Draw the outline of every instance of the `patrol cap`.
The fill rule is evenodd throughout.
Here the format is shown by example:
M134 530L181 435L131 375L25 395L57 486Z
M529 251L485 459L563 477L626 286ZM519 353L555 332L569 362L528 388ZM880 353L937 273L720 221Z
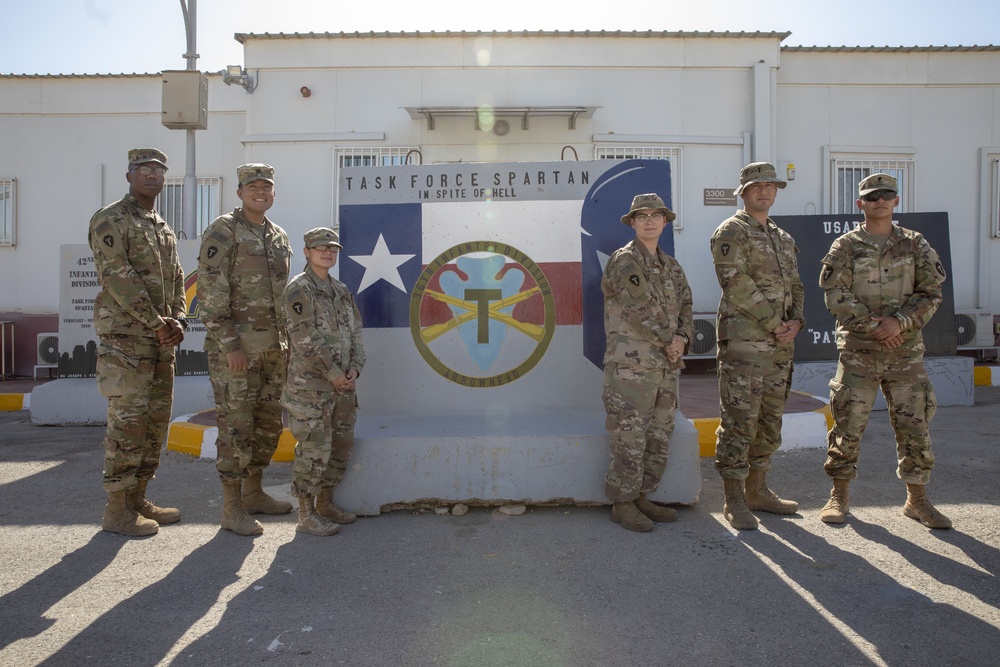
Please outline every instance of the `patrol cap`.
M344 248L339 242L339 236L337 232L329 228L323 227L319 227L307 231L304 235L305 248L314 248L335 245L339 249Z
M160 150L153 148L133 148L128 151L128 160L130 169L135 166L147 163L155 163L167 168L167 156Z
M241 187L255 180L264 180L274 185L274 168L269 165L261 163L249 163L237 167L237 175L239 186Z
M774 182L779 189L785 188L787 184L784 180L778 178L775 168L772 164L765 162L758 162L747 165L740 170L740 186L734 191L734 195L740 195L745 189L749 185L762 182Z
M621 217L621 222L627 226L631 226L631 218L633 213L639 210L648 209L655 209L661 211L665 216L667 222L671 222L676 219L676 214L670 210L656 193L649 193L645 194L636 195L633 200L629 212L625 215Z
M859 183L859 198L872 192L886 190L891 191L898 194L898 188L897 179L890 175L882 173L876 173L868 176Z

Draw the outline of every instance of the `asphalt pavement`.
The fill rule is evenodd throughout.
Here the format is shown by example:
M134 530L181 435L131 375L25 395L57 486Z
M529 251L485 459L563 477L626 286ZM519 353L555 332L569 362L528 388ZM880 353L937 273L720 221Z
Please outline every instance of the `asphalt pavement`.
M167 451L148 493L156 502L182 508L183 521L150 538L129 539L99 530L105 497L101 485L103 427L36 427L25 411L0 412L0 665L344 665L555 666L680 665L849 666L853 665L974 666L1000 665L1000 387L976 387L976 406L941 408L931 426L938 463L928 495L956 524L952 531L932 531L899 513L906 491L895 475L894 444L886 412L874 412L863 445L860 478L851 485L851 517L839 528L821 523L817 515L829 492L821 448L778 453L769 482L783 495L800 502L800 513L786 518L759 513L761 530L735 533L721 517L721 483L708 458L702 460L703 493L698 504L680 509L680 519L646 534L630 533L610 521L607 507L531 507L519 517L475 506L464 517L404 509L362 519L328 539L294 533L295 516L263 517L264 535L252 539L219 531L221 489L212 463ZM270 466L264 485L286 490L291 477L290 463Z

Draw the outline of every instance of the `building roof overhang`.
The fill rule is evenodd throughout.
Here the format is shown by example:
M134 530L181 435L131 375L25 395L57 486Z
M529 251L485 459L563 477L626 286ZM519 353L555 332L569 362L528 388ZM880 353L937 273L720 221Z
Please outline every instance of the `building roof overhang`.
M791 32L731 31L663 31L646 30L642 31L603 30L531 31L467 31L391 31L299 33L237 33L233 36L239 43L255 40L332 39L395 38L455 38L498 37L565 38L583 37L626 38L696 38L715 39L719 38L740 39L776 39L780 42L792 34Z
M569 106L429 106L403 107L414 121L423 117L428 123L428 130L435 130L435 119L445 117L468 117L474 119L476 131L481 129L481 120L485 117L501 118L508 117L516 117L521 119L521 130L529 130L529 117L568 117L568 129L572 130L576 128L576 119L581 118L591 118L599 107L567 105Z

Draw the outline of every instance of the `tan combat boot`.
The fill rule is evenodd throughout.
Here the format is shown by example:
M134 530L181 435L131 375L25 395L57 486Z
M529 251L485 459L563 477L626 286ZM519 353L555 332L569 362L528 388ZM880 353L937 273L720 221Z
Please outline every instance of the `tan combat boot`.
M220 524L223 530L228 530L238 535L247 536L259 535L263 533L263 525L244 512L242 501L242 480L222 481L224 504Z
M181 513L179 509L168 507L161 507L157 506L144 495L149 480L139 479L136 486L129 494L131 504L137 513L146 518L153 520L162 525L176 523L181 520Z
M625 502L614 502L612 506L611 515L612 521L620 524L625 528L637 532L648 532L653 530L654 526L652 520L644 514L640 512L633 501Z
M131 504L127 491L109 492L108 502L104 511L101 530L123 534L127 536L148 536L158 533L158 525L156 521L138 515Z
M765 471L751 468L746 481L744 497L748 509L754 511L763 511L776 514L785 515L796 514L798 507L798 502L782 499L767 486Z
M299 497L298 523L296 527L296 532L303 532L311 535L322 536L329 536L339 532L339 525L331 522L317 513L314 506L314 498L310 495Z
M678 515L674 509L657 504L649 500L641 493L639 498L634 502L635 506L641 513L653 521L663 523L676 521Z
M257 472L246 478L243 483L243 495L242 500L243 510L248 514L259 514L278 515L290 513L293 507L290 502L277 500L264 492L262 488L262 472Z
M833 478L833 487L830 498L824 507L820 510L820 520L826 523L837 524L843 523L846 519L849 509L849 480L845 479Z
M905 516L918 520L924 525L930 528L939 528L946 529L952 527L952 521L935 508L927 498L925 486L907 483L907 500L902 511Z
M732 527L738 530L755 530L758 526L757 520L747 506L744 494L743 481L738 479L723 478L725 499L723 509L723 514Z
M323 488L319 494L315 497L316 501L316 511L320 516L338 524L349 524L354 522L357 517L355 514L342 509L335 505L332 500L333 488Z

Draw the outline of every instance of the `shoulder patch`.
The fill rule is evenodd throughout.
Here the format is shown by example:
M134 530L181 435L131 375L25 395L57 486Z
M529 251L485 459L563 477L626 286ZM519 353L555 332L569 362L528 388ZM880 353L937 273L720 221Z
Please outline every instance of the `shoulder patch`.
M113 227L110 221L106 218L102 218L94 228L95 234L102 235L108 232L108 230L112 229Z
M111 257L125 252L125 245L122 241L121 233L110 217L105 216L99 219L94 226L91 233L91 239L92 249L95 253L99 252L106 257Z
M638 262L630 258L617 268L618 275L623 281L624 286L632 298L638 298L645 294L647 290L646 283L646 277Z
M638 263L634 260L630 258L617 267L617 273L621 276L626 276L640 271Z
M217 228L211 232L208 236L209 239L216 242L228 242L231 238L231 234L226 234L221 230Z
M735 263L737 254L737 241L733 236L721 235L712 241L713 260L718 264L724 264Z
M845 266L848 261L848 257L838 253L830 252L823 259L819 282L820 287L826 289L831 287L836 283L835 278L839 269Z
M303 297L304 293L301 286L293 282L287 286L284 292L284 298L286 301L300 299Z
M218 267L222 261L227 255L232 243L232 238L219 231L214 231L203 238L199 258L199 262L211 267Z
M309 294L299 286L295 285L290 285L284 292L282 301L284 306L286 316L290 327L294 326L298 323L312 319L314 306L311 298Z

